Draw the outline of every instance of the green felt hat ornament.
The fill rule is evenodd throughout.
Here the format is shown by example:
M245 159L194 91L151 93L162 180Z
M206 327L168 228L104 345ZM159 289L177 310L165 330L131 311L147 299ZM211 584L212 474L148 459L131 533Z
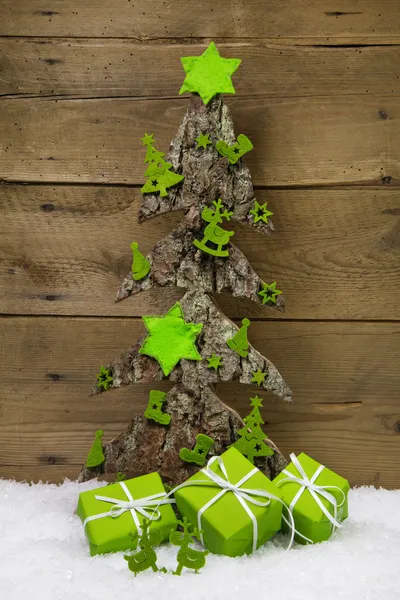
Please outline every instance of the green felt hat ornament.
M101 441L104 434L104 430L98 429L95 434L95 440L88 454L86 462L86 467L91 468L97 467L101 465L105 461L105 457L103 452L102 441Z
M250 320L245 317L242 321L242 326L236 334L231 338L227 342L228 347L244 358L248 356L248 351L249 343L247 337L247 330L250 325Z
M132 242L130 246L132 250L133 254L132 271L132 276L134 280L140 280L144 278L149 273L151 268L150 263L140 251L139 251L137 242Z

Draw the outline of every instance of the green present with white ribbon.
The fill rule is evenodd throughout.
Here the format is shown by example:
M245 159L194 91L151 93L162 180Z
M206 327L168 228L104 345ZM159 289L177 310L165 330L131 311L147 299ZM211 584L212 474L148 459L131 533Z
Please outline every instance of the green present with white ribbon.
M211 552L233 557L253 552L273 536L281 527L283 505L279 489L256 467L237 450L232 447L220 456L213 456L204 468L173 490L178 510L190 523L201 531L201 543Z
M82 492L79 496L77 514L83 522L85 532L89 542L90 554L93 555L130 549L136 549L138 537L142 534L141 525L144 519L150 520L149 535L154 534L160 541L168 540L171 530L176 530L178 524L172 505L175 501L168 496L158 473L152 473L143 476L109 485L104 487Z
M348 517L348 501L349 481L314 460L303 452L298 456L290 454L291 463L272 481L280 490L283 500L291 512L296 528L295 540L300 543L315 543L328 540L335 530L342 527L342 521ZM283 530L287 530L291 527L287 524L288 510L284 509L283 514Z

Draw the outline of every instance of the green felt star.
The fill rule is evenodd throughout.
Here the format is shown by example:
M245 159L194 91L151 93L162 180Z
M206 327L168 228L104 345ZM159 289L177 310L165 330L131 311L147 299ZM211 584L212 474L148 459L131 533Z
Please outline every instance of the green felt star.
M266 302L270 301L275 304L276 304L276 297L281 294L283 292L277 289L276 288L277 283L275 282L269 285L264 282L262 283L263 287L262 290L257 293L262 297L262 304L266 304Z
M259 386L263 383L265 378L267 375L267 373L266 372L262 372L259 368L256 372L253 372L253 378L250 382L255 383Z
M153 144L154 142L154 134L148 134L146 132L143 138L141 138L142 144L144 146L149 146Z
M195 140L197 143L197 148L198 150L201 146L205 150L207 146L212 144L212 143L209 138L209 134L205 134L205 135L201 133Z
M255 204L254 209L250 210L249 214L253 215L254 221L254 223L261 221L265 222L263 223L268 223L268 217L274 214L268 210L267 207L267 202L266 202L262 205L260 205L255 199Z
M180 94L187 92L197 92L201 97L206 105L217 93L235 93L231 78L241 62L241 59L225 59L220 56L215 44L212 42L201 56L197 57L182 57L181 61L186 74L186 77L180 90Z
M250 405L256 408L262 407L262 398L258 397L258 395L257 395L254 397L249 399L251 400Z
M196 338L203 328L203 323L197 324L185 322L181 305L179 301L163 316L142 316L145 326L149 333L140 349L140 353L153 357L159 362L165 376L168 376L176 365L181 359L194 360L202 360L202 359L195 345Z
M103 388L106 392L108 390L113 381L113 377L110 369L107 369L103 366L101 366L100 371L97 376L97 385L99 389Z
M223 364L222 361L222 357L214 354L212 354L212 356L206 359L208 362L208 368L211 369L217 370Z

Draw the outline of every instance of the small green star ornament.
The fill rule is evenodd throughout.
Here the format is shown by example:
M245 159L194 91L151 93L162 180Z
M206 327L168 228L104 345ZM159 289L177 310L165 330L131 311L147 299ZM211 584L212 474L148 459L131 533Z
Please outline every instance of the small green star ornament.
M255 199L255 204L253 209L248 212L253 216L254 223L261 221L267 224L268 222L268 217L272 215L273 215L273 213L267 209L267 202L266 202L262 205L260 205Z
M110 369L106 369L104 366L100 366L100 371L97 376L97 385L99 389L104 389L102 390L107 391L110 387L113 381L113 377Z
M222 357L214 354L212 354L212 356L206 359L208 362L208 368L211 369L218 370L219 367L222 366Z
M154 138L154 134L148 134L146 132L143 138L141 138L141 141L143 146L149 146L153 144L155 140L152 138Z
M276 299L278 295L282 294L282 291L276 289L276 281L269 285L264 282L262 284L262 290L258 292L258 295L262 297L262 304L266 304L269 301L276 304L277 300Z
M241 59L226 59L221 57L214 42L212 42L201 56L197 57L182 57L181 61L186 74L185 79L179 93L190 92L195 92L199 94L204 104L208 104L211 99L218 93L229 93L234 94L235 90L231 81L231 77L241 63Z
M201 133L195 140L197 143L197 149L201 148L206 149L207 146L212 144L212 143L209 138L209 134L203 134Z
M194 360L202 360L195 343L197 337L203 328L203 324L187 323L184 319L182 308L179 301L163 316L142 316L148 334L139 352L152 357L158 361L165 376L168 376L181 359Z
M267 374L266 372L262 372L259 368L256 372L253 372L253 377L251 381L251 382L256 384L259 386L263 383Z

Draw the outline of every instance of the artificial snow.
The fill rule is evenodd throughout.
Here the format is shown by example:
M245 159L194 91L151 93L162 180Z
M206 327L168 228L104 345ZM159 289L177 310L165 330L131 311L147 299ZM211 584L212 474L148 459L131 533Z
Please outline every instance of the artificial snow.
M0 479L0 600L168 600L215 600L249 600L253 598L277 600L400 600L400 491L366 488L351 490L349 497L350 517L330 541L312 546L295 546L290 552L285 552L286 536L279 536L251 556L234 559L209 554L206 565L199 575L187 570L179 577L147 571L134 576L128 569L122 553L91 557L81 522L75 513L79 492L103 485L95 481L82 484L67 481L60 486L45 484L30 485ZM174 569L177 547L167 544L158 550L158 565Z

